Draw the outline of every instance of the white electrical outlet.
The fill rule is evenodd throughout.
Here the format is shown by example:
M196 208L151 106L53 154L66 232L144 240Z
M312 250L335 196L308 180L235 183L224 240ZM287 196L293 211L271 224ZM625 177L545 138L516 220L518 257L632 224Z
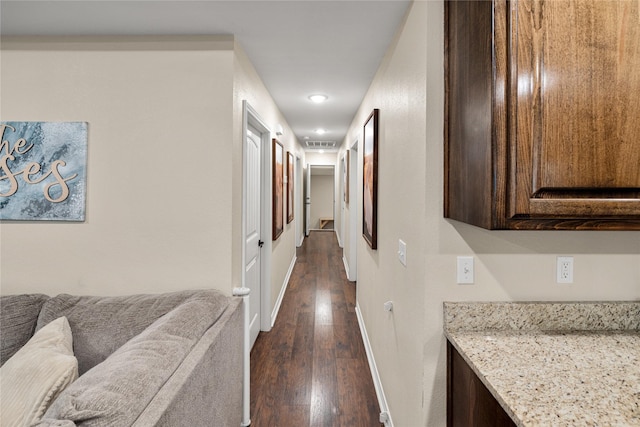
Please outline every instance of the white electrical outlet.
M556 279L557 283L573 283L573 257L569 256L557 256L557 264Z
M457 256L457 284L474 284L474 258L471 256Z

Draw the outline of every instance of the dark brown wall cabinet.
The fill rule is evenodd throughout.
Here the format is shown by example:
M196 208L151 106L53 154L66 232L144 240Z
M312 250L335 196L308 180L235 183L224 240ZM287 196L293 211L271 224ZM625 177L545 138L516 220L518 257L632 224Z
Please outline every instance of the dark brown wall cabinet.
M583 229L640 230L640 5L638 1L553 0L446 1L445 9L445 217L491 229Z
M516 425L481 381L453 346L447 340L447 427L515 427Z

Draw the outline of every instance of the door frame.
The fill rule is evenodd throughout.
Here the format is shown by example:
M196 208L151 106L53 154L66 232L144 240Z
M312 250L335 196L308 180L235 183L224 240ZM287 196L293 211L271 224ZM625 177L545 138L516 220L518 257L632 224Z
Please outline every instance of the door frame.
M338 181L338 194L335 196L340 199L339 205L340 207L340 221L339 234L337 227L336 230L338 237L339 246L344 249L345 244L342 242L346 242L347 238L345 235L346 213L346 201L345 199L346 191L349 186L349 182L346 182L346 188L344 183L347 167L348 169L347 160L347 151L345 151L339 159L339 169L337 181Z
M296 246L301 247L304 240L304 230L303 209L305 205L303 198L304 193L303 184L303 167L302 158L296 154L294 168L294 189L295 193L294 198L296 202L294 208L294 212L296 236Z
M358 180L361 175L358 147L359 139L356 139L350 146L349 166L350 174L348 183L349 187L349 239L350 243L349 248L349 270L347 274L349 281L357 281L357 264L358 230L362 230L358 222L361 217L358 214L361 204L359 197L359 191Z
M243 152L242 157L243 164L242 169L243 188L242 203L242 269L241 274L242 286L245 287L246 281L245 275L246 255L245 247L246 235L245 225L247 212L246 208L247 162L244 146L246 142L248 126L254 127L260 133L261 147L261 171L260 234L264 244L260 253L260 295L250 295L250 298L260 298L260 331L270 331L271 327L270 307L271 283L271 263L272 241L270 234L272 214L271 209L271 197L272 193L271 178L271 132L269 128L247 101L242 100L243 112L242 139Z
M311 178L311 166L308 162L307 164L305 180L305 191L304 198L305 202L304 207L304 212L305 236L308 237L310 232L310 206L311 202L310 200Z
M310 231L332 231L337 234L337 231L335 227L337 214L336 191L337 179L336 172L339 167L336 163L331 164L325 163L307 163L307 176L305 202L305 222L306 236L309 236ZM310 223L310 208L312 203L310 199L310 193L312 178L312 170L314 167L323 168L333 168L333 183L332 187L333 191L333 199L332 212L334 224L334 228L331 230L324 230L316 228L312 228Z

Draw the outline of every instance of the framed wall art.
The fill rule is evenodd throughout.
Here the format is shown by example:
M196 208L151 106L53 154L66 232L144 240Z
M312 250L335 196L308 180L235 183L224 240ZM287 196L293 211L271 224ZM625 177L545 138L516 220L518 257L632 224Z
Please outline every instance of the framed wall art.
M272 174L273 172L272 181L272 237L273 241L277 240L282 233L284 228L284 217L283 213L284 207L284 157L282 144L275 139L272 139Z
M378 133L379 109L374 109L364 124L363 137L363 236L372 249L377 249L377 203L378 181Z
M291 152L287 152L287 223L291 223L294 218L294 157Z
M84 122L0 122L0 211L0 220L43 221L85 221L86 177L88 124Z

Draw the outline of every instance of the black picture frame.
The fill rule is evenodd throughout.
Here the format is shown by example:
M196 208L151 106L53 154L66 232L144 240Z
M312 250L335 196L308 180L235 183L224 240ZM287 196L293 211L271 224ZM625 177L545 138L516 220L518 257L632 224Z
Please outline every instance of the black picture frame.
M272 143L272 227L272 239L273 241L277 240L282 233L284 228L284 188L283 184L284 180L284 150L282 144L273 138Z
M372 249L377 249L377 209L378 187L378 171L379 109L374 109L365 122L363 130L363 228L362 233L364 238Z

